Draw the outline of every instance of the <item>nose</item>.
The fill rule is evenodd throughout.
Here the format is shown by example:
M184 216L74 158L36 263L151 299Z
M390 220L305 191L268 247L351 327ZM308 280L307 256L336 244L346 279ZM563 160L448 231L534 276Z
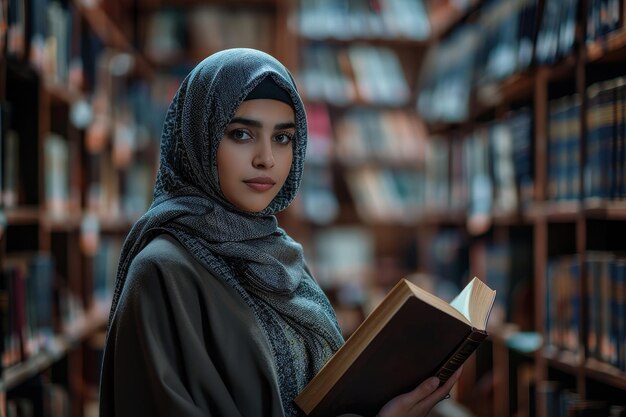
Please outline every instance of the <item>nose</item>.
M272 168L275 163L274 157L272 149L272 143L270 139L259 141L256 150L253 160L253 166L256 168Z

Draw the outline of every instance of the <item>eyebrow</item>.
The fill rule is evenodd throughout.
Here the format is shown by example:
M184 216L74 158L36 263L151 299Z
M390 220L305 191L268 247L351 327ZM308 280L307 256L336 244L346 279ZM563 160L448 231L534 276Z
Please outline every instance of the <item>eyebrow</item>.
M247 126L258 127L263 127L263 124L259 121L252 119L241 117L234 117L229 124L242 124ZM274 126L274 129L277 130L295 128L295 122L285 122L283 123L279 123Z

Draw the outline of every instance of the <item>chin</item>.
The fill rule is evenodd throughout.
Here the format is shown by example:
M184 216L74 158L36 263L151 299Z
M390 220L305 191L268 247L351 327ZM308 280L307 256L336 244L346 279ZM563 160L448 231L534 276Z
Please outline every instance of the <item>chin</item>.
M248 213L255 214L260 212L264 210L268 207L271 202L271 200L266 204L262 203L258 204L244 204L246 205L239 204L235 204L235 205L238 209Z

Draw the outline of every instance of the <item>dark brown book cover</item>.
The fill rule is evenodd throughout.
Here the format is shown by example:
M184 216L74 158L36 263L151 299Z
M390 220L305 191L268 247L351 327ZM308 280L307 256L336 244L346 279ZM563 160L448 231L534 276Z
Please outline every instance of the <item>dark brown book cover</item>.
M375 416L382 406L396 396L410 391L429 377L436 375L443 381L447 380L474 351L487 336L486 332L476 328L414 294L411 287L416 287L403 279L386 297L296 399L296 403L310 417L341 415L345 413L353 413L365 416ZM332 383L339 373L338 379Z

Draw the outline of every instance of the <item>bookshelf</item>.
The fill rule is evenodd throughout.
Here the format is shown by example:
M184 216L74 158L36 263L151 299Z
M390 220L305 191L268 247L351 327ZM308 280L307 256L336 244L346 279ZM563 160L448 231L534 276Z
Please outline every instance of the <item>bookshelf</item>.
M290 38L281 35L290 15L290 2L281 0L258 1L254 0L200 2L180 1L95 2L82 0L7 0L8 13L0 14L8 30L1 32L0 77L0 227L0 326L1 342L0 415L96 416L101 356L115 271L123 239L135 220L148 209L158 162L159 140L165 112L182 77L197 61L224 47L247 46L266 50L286 63L292 58ZM218 37L205 33L217 22Z
M430 141L441 137L467 142L488 125L491 130L523 109L530 109L532 134L528 138L525 166L518 164L523 147L515 151L511 167L514 172L528 170L531 174L530 192L522 199L520 178L511 184L518 192L518 200L511 210L497 210L495 206L499 183L495 159L489 161L491 186L483 196L493 199L492 206L479 211L482 227L470 228L472 192L481 191L469 189L467 221L456 226L469 232L469 270L497 286L502 283L509 297L519 295L511 286L515 270L526 288L524 309L520 311L507 299L506 315L492 331L492 351L481 353L493 363L481 379L478 371L470 376L474 384L488 383L492 390L470 391L492 405L490 409L472 408L479 415L546 416L588 407L589 415L622 415L625 374L623 352L622 294L621 268L624 246L618 238L624 225L622 186L623 164L622 153L623 128L622 83L624 55L624 2L576 2L559 5L565 19L547 18L554 11L555 3L548 0L533 2L507 2L522 7L534 7L535 23L532 33L535 55L531 62L499 79L483 81L490 51L473 50L486 60L468 66L474 74L460 97L467 103L463 116L421 113L429 119ZM446 43L458 32L466 34L493 23L493 10L506 2L477 2L438 36L440 53L446 54ZM562 45L551 45L545 33L568 24ZM542 341L522 353L509 342L516 334L527 340ZM472 406L484 401L461 393L461 399ZM497 253L505 246L517 248L502 256ZM521 252L526 252L520 265L513 266ZM476 360L478 368L484 359L479 351ZM512 43L514 48L523 32L518 32ZM531 321L523 319L521 312L532 315ZM499 276L503 260L509 263ZM509 11L503 15L515 16L519 11ZM612 11L601 16L599 10ZM471 164L467 175L473 176Z
M626 217L622 180L624 159L606 159L605 147L624 150L623 82L626 45L625 2L613 0L567 1L559 5L569 20L551 15L555 0L479 1L423 1L429 24L410 1L402 19L365 1L212 0L143 0L135 2L63 2L74 25L64 65L57 65L20 25L21 1L11 0L0 66L0 99L7 109L2 114L2 190L0 267L21 269L35 254L53 265L53 334L27 357L14 341L5 342L0 397L3 410L34 383L70 404L73 416L89 415L97 389L97 355L106 319L106 296L121 241L150 195L135 201L123 197L151 187L162 119L145 114L163 115L180 78L200 59L223 47L252 46L276 55L295 74L308 109L311 146L301 195L279 220L294 238L302 242L317 277L329 292L347 335L397 279L410 273L413 280L444 294L476 274L503 293L489 341L467 365L453 397L478 416L553 416L555 400L598 400L617 407L625 404L626 375L610 339L605 355L590 342L620 322L605 326L607 297L592 289L623 273L603 274L594 271L622 271ZM253 35L221 28L218 36L207 34L210 22L245 22L230 28L261 28ZM46 167L48 153L68 159L71 170L51 175ZM555 47L543 35L565 21L575 25L564 29L564 41ZM85 100L93 109L90 122L72 122ZM601 21L596 7L619 8L618 19ZM136 144L124 141L131 126L142 125ZM83 73L74 71L69 57L82 57ZM603 128L615 131L612 141L599 142ZM134 107L145 105L149 96L153 112L134 112ZM626 296L614 300L620 309ZM515 66L507 60L515 52ZM191 15L199 20L187 26ZM601 168L611 166L610 177Z
M350 315L355 305L371 297L360 292L366 282L351 282L346 276L368 276L378 269L387 269L392 278L381 278L381 288L386 288L405 267L402 263L415 254L401 255L414 238L413 228L422 214L423 190L418 186L420 171L415 168L425 164L425 127L415 115L414 106L418 67L430 37L427 16L421 2L398 2L396 9L390 5L373 6L367 1L341 2L296 1L292 14L292 33L297 40L292 53L297 57L296 66L292 68L308 111L310 131L307 171L299 198L286 217L307 248L311 248L309 258L331 293L337 292L348 299L346 307ZM352 255L356 270L351 271L327 265L316 248L333 246L337 252L346 251L346 264ZM345 231L347 236L362 233L365 237L355 243L341 243L341 234L323 233L327 230ZM386 191L385 198L377 198L382 191ZM365 265L356 259L366 258ZM407 211L414 214L410 216L401 215Z
M0 56L0 155L0 217L2 221L0 240L0 298L1 342L0 415L93 415L99 377L98 348L89 342L104 332L108 316L108 295L104 275L113 276L121 241L132 223L148 206L150 195L137 189L150 189L158 155L158 122L136 112L139 106L150 113L150 91L147 83L154 75L152 67L133 45L132 41L109 13L92 2L39 0L28 3L13 0L2 3L9 11L2 14L7 31L2 33L2 48Z
M376 299L377 290L410 271L437 277L479 275L502 293L503 303L495 315L490 346L477 354L468 365L455 397L479 416L537 416L559 415L551 406L560 400L581 411L584 401L600 401L616 415L622 412L625 375L623 354L614 344L624 325L618 319L625 297L599 295L592 286L597 281L619 293L624 284L617 284L623 257L624 245L618 240L626 218L623 197L623 66L626 56L624 1L579 1L560 3L550 0L507 1L425 2L432 29L426 39L398 39L391 35L351 32L350 23L339 29L327 12L376 14L361 4L346 6L302 1L300 10L312 13L298 23L298 75L309 110L313 145L309 176L324 172L308 191L306 183L296 217L309 226L296 226L313 247L327 245L341 251L336 235L324 231L354 226L366 236L358 255L346 250L346 257L374 259L351 273L368 277L354 285L341 274L325 276L338 263L315 265L339 304L343 286L352 286L352 297L344 295L350 315L356 300ZM374 100L359 91L357 64L351 60L351 49L364 46L387 48L397 53L411 96L404 105ZM389 157L381 143L371 144L360 130L371 132L382 142L398 135L375 124L389 108L405 110L424 122L425 134L414 135L418 151L406 160ZM393 167L412 169L411 181L422 189L411 197L411 204L403 205L389 190L395 187L384 172ZM588 339L597 331L609 338L604 358L591 350ZM314 196L332 194L307 212L307 192ZM414 251L414 262L407 267L397 256L407 250ZM604 273L598 277L590 269L599 255Z

